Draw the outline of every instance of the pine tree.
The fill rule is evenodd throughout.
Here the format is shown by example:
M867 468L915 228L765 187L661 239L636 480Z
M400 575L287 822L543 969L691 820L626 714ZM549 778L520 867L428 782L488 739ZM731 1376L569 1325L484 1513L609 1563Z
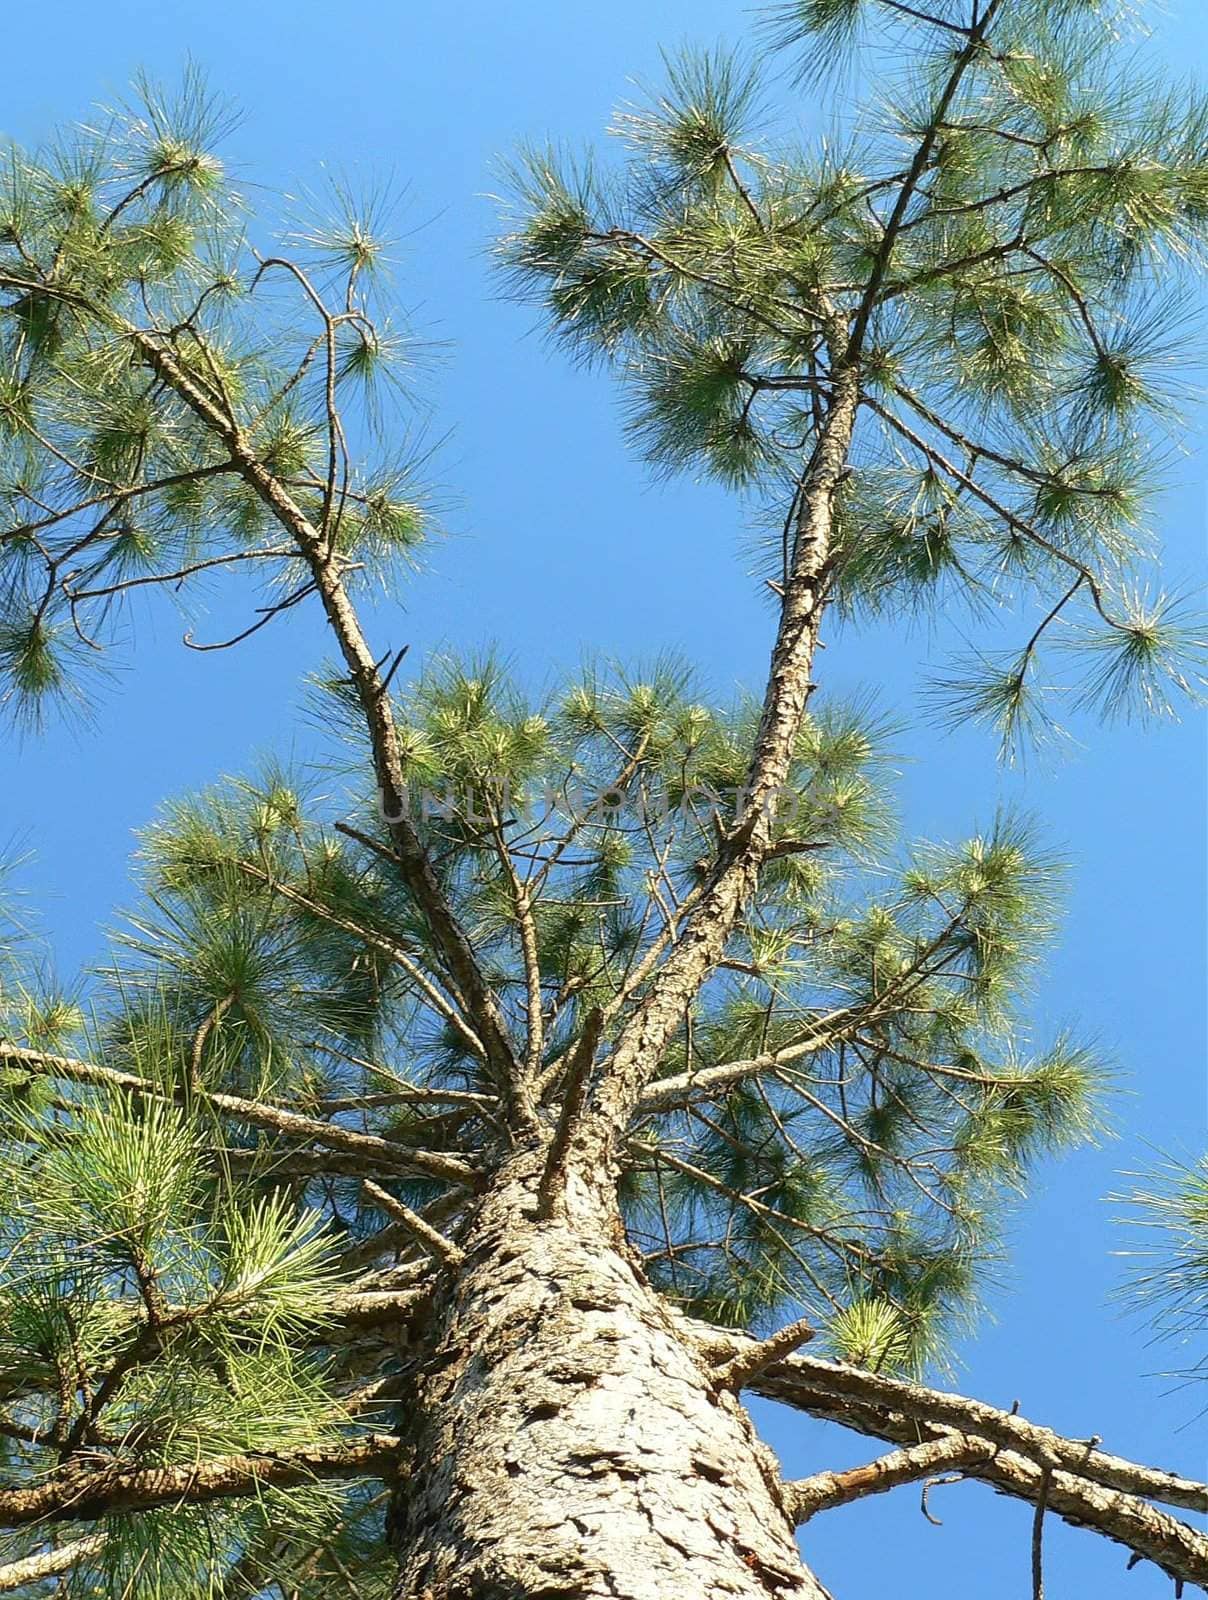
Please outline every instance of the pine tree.
M493 658L425 663L414 678L367 638L359 597L398 584L432 530L418 464L399 452L395 381L410 349L390 318L377 216L350 198L271 237L233 190L217 153L227 113L192 77L37 153L8 152L0 201L0 664L6 708L27 725L94 692L131 604L216 570L246 574L260 602L238 638L187 642L221 650L301 604L322 608L336 653L311 686L331 761L325 784L278 767L171 804L142 841L143 897L83 1007L48 983L14 916L1 980L4 1141L0 1592L143 1597L761 1597L820 1596L793 1532L824 1509L950 1468L1034 1506L1037 1591L1045 1512L1097 1530L1183 1582L1208 1583L1208 1540L1170 1509L1208 1509L1208 1489L921 1382L975 1308L997 1221L1041 1156L1092 1135L1108 1065L1073 1035L1032 1043L1023 1006L1029 968L1052 933L1061 870L1024 823L1005 815L964 842L905 849L886 792L892 730L816 685L821 629L874 613L1000 607L1020 635L939 686L951 714L991 722L1009 754L1056 727L1040 663L1060 649L1078 705L1161 711L1195 686L1193 624L1146 578L1145 495L1180 349L1170 301L1198 263L1208 229L1208 106L1133 79L1095 0L793 0L770 17L752 61L693 54L668 64L667 89L617 119L628 161L578 166L538 151L517 162L502 264L574 354L617 371L636 438L658 469L703 471L747 495L763 516L776 631L763 698L718 708L677 662L592 667L536 698ZM869 49L879 73L874 105L849 148L804 152L756 139L760 85L786 60L809 85ZM750 1424L742 1394L764 1395L894 1446L867 1468L785 1483Z

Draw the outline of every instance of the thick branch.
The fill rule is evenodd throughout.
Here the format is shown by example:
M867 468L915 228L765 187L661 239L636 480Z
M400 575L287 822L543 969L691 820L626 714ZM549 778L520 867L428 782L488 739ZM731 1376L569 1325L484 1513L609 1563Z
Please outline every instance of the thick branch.
M788 1046L756 1056L670 1076L651 1083L640 1093L635 1110L639 1113L677 1109L697 1101L706 1100L742 1081L769 1073L800 1058L828 1048L844 1035L846 1025L862 1025L867 1018L867 1010L843 1009L822 1020L806 1038Z
M1100 1450L1096 1441L1070 1439L1015 1414L966 1397L816 1358L795 1356L764 1372L755 1386L758 1392L793 1403L808 1394L831 1394L876 1407L884 1407L925 1423L981 1436L1036 1461L1037 1465L1058 1467L1125 1493L1159 1501L1202 1514L1208 1513L1208 1484L1142 1465Z
M0 1490L0 1526L16 1527L45 1522L97 1520L115 1514L128 1514L181 1503L195 1505L257 1493L267 1487L293 1487L321 1480L392 1476L396 1470L402 1442L394 1436L373 1434L356 1443L289 1452L230 1455L188 1465L59 1472L33 1487Z
M564 1185L568 1157L575 1129L584 1107L591 1070L602 1032L604 1020L602 1009L596 1007L589 1012L585 1020L582 1034L575 1047L567 1073L563 1102L538 1186L538 1215L543 1221L551 1218Z
M482 1179L477 1169L454 1156L413 1149L401 1143L230 1094L159 1084L135 1075L74 1058L59 1056L0 1041L0 1060L39 1073L178 1104L199 1104L255 1127L388 1164L397 1171L411 1170L469 1187L476 1187Z
M328 1338L331 1327L337 1327L352 1333L360 1329L390 1327L404 1334L431 1300L430 1286L415 1288L350 1290L334 1296L327 1308L329 1318L322 1325L324 1339Z
M995 1448L991 1443L952 1433L886 1454L862 1466L843 1471L823 1472L785 1484L785 1492L795 1524L800 1526L818 1513L872 1495L882 1493L940 1471L966 1466L993 1455Z
M9 1592L44 1579L61 1575L102 1550L106 1542L106 1534L94 1534L34 1555L0 1566L0 1593Z
M793 561L787 579L762 715L747 772L743 800L734 823L720 843L716 861L669 954L621 1034L603 1072L582 1155L586 1162L612 1158L616 1135L628 1124L639 1098L695 996L722 957L736 921L755 888L762 865L773 842L777 802L788 779L812 683L811 672L825 600L831 545L833 496L845 470L859 401L858 375L851 366L836 361L830 407L801 490ZM829 333L835 349L846 339L841 320L834 319Z
M519 876L505 835L503 819L492 809L490 824L498 861L507 881L521 950L525 978L527 1037L522 1070L523 1080L516 1090L523 1096L531 1098L540 1068L544 1038L544 1010L539 943L531 893Z
M909 1447L942 1439L954 1444L956 1436L994 1451L968 1460L964 1472L1034 1506L1043 1495L1050 1510L1072 1524L1093 1529L1186 1581L1208 1586L1208 1537L1149 1502L1156 1501L1202 1513L1208 1510L1208 1485L1100 1451L1097 1439L1077 1441L976 1400L827 1361L796 1354L762 1371L750 1384L754 1392L867 1435ZM706 1356L713 1362L750 1347L750 1339L695 1323Z
M763 1371L779 1362L816 1336L817 1329L808 1318L800 1318L788 1324L764 1340L747 1343L743 1349L723 1362L715 1371L714 1378L719 1387L737 1390L747 1386Z

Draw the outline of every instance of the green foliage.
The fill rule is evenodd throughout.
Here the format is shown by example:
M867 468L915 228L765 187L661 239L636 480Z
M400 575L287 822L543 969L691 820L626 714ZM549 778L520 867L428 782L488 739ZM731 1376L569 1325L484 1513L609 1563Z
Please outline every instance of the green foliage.
M769 41L820 72L864 42L881 41L886 101L871 130L817 162L774 143L753 145L748 122L761 79L736 57L691 54L668 64L666 87L645 110L625 111L613 128L637 153L620 167L561 171L553 154L533 159L514 185L515 220L500 249L518 291L546 308L551 329L584 357L609 359L624 383L633 432L660 470L699 470L777 507L766 575L780 581L793 553L785 501L810 460L837 369L858 359L864 402L841 499L834 597L847 613L1033 606L1042 624L1024 652L982 657L944 685L955 711L996 725L1010 753L1052 725L1046 702L1065 691L1074 704L1161 710L1196 690L1202 625L1145 600L1144 500L1176 416L1189 331L1182 281L1205 247L1204 103L1156 84L1117 78L1108 6L992 7L995 48L974 55L936 127L931 113L968 23L964 7L937 5L927 17L879 0L815 0L776 8L766 27ZM1085 672L1058 689L1037 658L1055 636ZM924 151L913 190L900 154L903 141ZM860 339L858 352L835 334L836 323Z
M756 66L720 51L712 53L687 52L678 58L664 56L667 82L666 92L652 94L647 105L625 109L616 119L616 131L643 156L663 170L664 180L672 186L715 193L725 182L730 153L744 142L752 116L756 115L762 83Z
M873 1297L863 1297L853 1301L835 1317L830 1330L831 1341L839 1358L871 1371L900 1370L909 1367L912 1353L910 1331L903 1312L889 1300Z
M98 665L121 636L126 608L157 585L214 582L243 569L262 577L266 619L288 606L297 582L296 553L273 538L262 500L197 414L152 381L131 332L143 328L254 443L260 459L287 482L302 513L321 525L358 581L381 580L413 567L434 521L416 472L424 451L400 449L401 378L417 359L413 340L374 311L384 258L381 203L359 209L337 188L334 221L307 213L285 221L285 237L315 273L340 276L340 307L317 340L283 290L288 283L313 315L320 293L302 268L252 248L243 207L214 148L232 119L192 72L174 96L141 82L133 105L115 109L60 149L5 152L0 225L0 417L0 701L19 722L34 723L54 703L85 701ZM351 416L361 448L353 467Z
M1195 1160L1168 1160L1151 1173L1135 1175L1136 1181L1128 1194L1113 1197L1129 1207L1122 1219L1130 1236L1130 1244L1120 1253L1134 1265L1123 1291L1129 1301L1150 1321L1158 1338L1191 1357L1182 1374L1201 1376L1207 1360L1202 1344L1208 1324L1208 1157Z
M919 848L887 879L895 847L887 790L892 732L868 705L822 706L806 719L776 828L783 844L665 1064L668 1075L776 1053L775 1069L681 1110L647 1116L639 1133L650 1149L627 1181L629 1223L659 1284L686 1305L732 1323L762 1322L788 1300L805 1307L843 1341L850 1316L870 1297L894 1308L910 1333L907 1366L935 1351L971 1292L991 1216L1042 1153L1087 1135L1104 1070L1094 1055L1060 1039L1049 1051L1025 1051L1013 1003L1054 923L1056 868L1025 827L1008 817L962 846ZM400 1086L491 1095L485 1064L431 996L446 980L391 863L389 838L372 806L315 791L274 770L173 806L144 839L151 899L120 939L94 1030L105 1059L152 1082L275 1096L314 1111ZM410 756L412 823L440 866L442 887L496 988L507 1025L522 1034L528 1014L518 883L526 894L547 1025L542 1065L553 1074L590 1005L609 1005L697 885L742 772L755 708L710 709L675 662L630 674L597 665L535 704L490 657L438 664L399 693L400 735ZM441 1150L490 1136L478 1113L436 1104L367 1111L381 1135ZM296 1275L306 1260L271 1192L258 1209L218 1214L270 1277L279 1247ZM361 1239L375 1226L350 1185L302 1182L301 1193ZM265 1132L239 1151L240 1171L272 1173L277 1141ZM828 1018L854 1013L867 1021L812 1044ZM345 729L345 702L328 696L323 710L335 733ZM412 1066L403 1078L387 1064L401 1043ZM353 833L334 833L332 819L353 816ZM410 1184L403 1191L423 1203L433 1191ZM136 1119L132 1150L152 1134ZM52 1206L77 1205L49 1185Z
M71 703L76 693L69 673L70 645L65 641L61 628L47 625L45 621L21 617L0 626L0 669L4 677L3 704L12 708L19 724L40 726L49 703Z
M1124 597L1123 623L1111 631L1099 629L1088 634L1084 644L1099 657L1083 691L1084 701L1109 716L1134 715L1138 709L1152 715L1174 715L1174 694L1199 695L1208 683L1208 634L1198 619L1188 615L1187 605L1165 596L1149 597L1135 591Z
M52 1468L64 1446L85 1447L113 1467L185 1465L214 1454L310 1447L339 1439L347 1423L321 1359L307 1351L338 1283L333 1240L316 1214L299 1213L296 1202L279 1189L251 1202L215 1160L209 1127L171 1104L108 1092L42 1110L26 1105L7 1121L11 1161L0 1226L5 1264L0 1282L0 1357L9 1396L6 1421L21 1428L21 1470L35 1476ZM97 1558L78 1574L83 1593L161 1595L205 1597L247 1543L288 1522L297 1541L321 1539L346 1491L305 1487L228 1505L178 1508L109 1520Z

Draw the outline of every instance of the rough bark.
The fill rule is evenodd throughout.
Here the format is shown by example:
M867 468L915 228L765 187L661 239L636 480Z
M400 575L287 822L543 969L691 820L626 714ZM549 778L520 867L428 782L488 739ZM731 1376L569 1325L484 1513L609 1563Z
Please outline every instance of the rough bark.
M414 1450L407 1487L397 1509L395 1533L402 1568L395 1600L823 1600L823 1590L800 1563L774 1460L756 1438L740 1402L711 1379L709 1366L648 1284L623 1244L614 1199L571 1176L566 1205L546 1221L537 1216L541 1154L520 1156L485 1202L466 1242L467 1258L438 1315L440 1335L407 1409Z

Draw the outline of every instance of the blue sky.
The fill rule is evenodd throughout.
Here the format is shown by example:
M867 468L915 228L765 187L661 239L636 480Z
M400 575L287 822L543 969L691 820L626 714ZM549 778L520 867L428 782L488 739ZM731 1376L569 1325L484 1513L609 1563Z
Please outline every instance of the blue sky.
M561 4L366 0L347 16L311 0L66 3L56 7L49 43L46 8L15 7L6 18L1 131L32 144L100 98L116 97L140 65L170 80L190 53L246 114L229 148L249 194L320 186L323 162L356 184L388 180L403 194L399 294L421 332L448 345L428 381L433 437L451 432L434 469L447 494L450 535L427 575L375 620L383 646L410 641L413 661L440 647L498 642L536 684L592 649L631 659L671 648L696 663L719 697L760 682L771 620L744 568L742 511L729 497L687 481L655 484L627 451L608 380L574 371L534 331L532 314L504 302L488 261L496 157L525 139L550 135L573 145L596 137L634 78L657 76L659 45L741 38L751 17L719 0ZM1203 1473L1205 1452L1194 1399L1153 1373L1167 1360L1108 1301L1121 1272L1107 1194L1158 1148L1193 1152L1204 1136L1205 744L1203 723L1083 730L1083 745L1058 766L1019 774L999 769L990 737L917 726L919 680L953 643L948 636L871 630L835 642L824 660L828 692L870 687L903 722L901 800L908 836L958 837L1010 798L1032 810L1073 866L1065 934L1036 987L1040 1026L1081 1018L1121 1063L1117 1140L1042 1170L1032 1202L1010 1229L992 1320L962 1352L961 1387L1079 1436L1102 1433L1109 1448ZM132 835L167 795L248 767L259 752L306 752L308 733L297 713L300 680L327 652L317 621L296 614L235 652L199 657L178 647L182 623L169 608L139 611L136 656L86 730L55 729L33 743L1 745L0 834L37 852L21 882L42 914L65 972L96 958L128 888ZM911 1491L823 1518L809 1533L808 1554L839 1600L969 1590L981 1600L1018 1600L1028 1585L1028 1512L974 1485L940 1491L943 1529L924 1523ZM1156 514L1176 573L1202 574L1206 532L1205 409L1190 409L1187 445ZM1049 1538L1050 1595L1159 1596L1170 1590L1153 1568L1125 1575L1121 1551L1055 1526ZM868 1444L765 1407L760 1421L794 1473L864 1458ZM1178 72L1208 69L1208 16L1196 0L1167 0L1151 49ZM795 108L808 127L829 110L808 90Z

